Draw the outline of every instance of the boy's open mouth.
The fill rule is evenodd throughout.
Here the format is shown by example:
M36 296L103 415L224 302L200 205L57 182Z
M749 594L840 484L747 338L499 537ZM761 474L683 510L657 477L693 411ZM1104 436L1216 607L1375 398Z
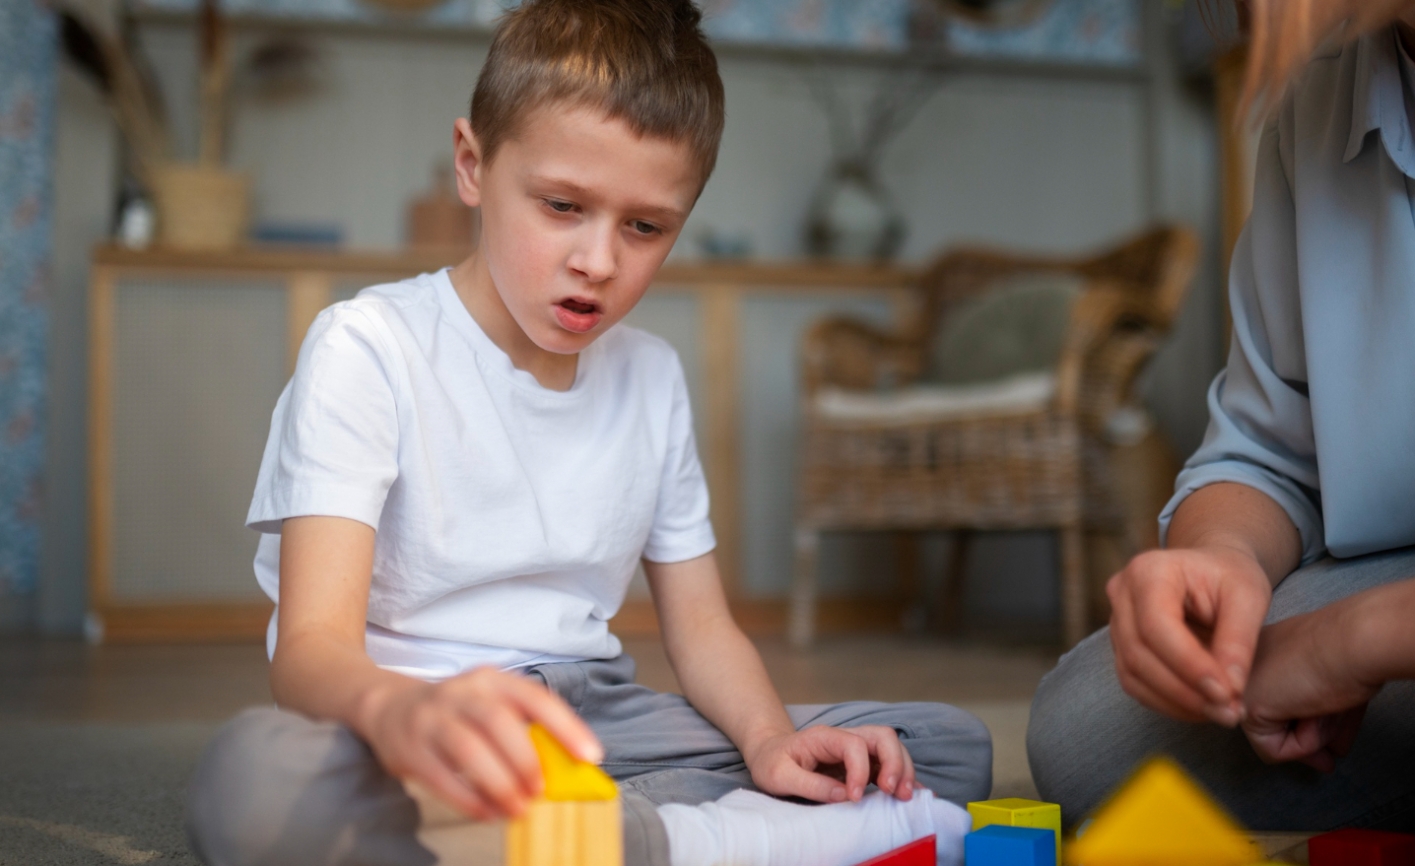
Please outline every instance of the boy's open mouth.
M588 300L577 298L565 298L555 304L555 314L561 326L575 333L584 333L593 329L599 322L602 317L602 312L598 304Z

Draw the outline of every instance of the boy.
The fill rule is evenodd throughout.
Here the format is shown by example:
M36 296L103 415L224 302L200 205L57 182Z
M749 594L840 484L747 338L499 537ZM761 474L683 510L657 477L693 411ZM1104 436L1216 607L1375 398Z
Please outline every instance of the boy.
M528 0L500 25L474 94L470 119L455 122L456 170L461 198L483 214L477 252L451 270L373 288L324 312L312 327L275 414L248 522L263 533L255 571L278 606L269 634L272 691L281 708L247 711L218 734L193 782L189 828L194 850L210 864L427 863L432 857L417 841L418 809L401 784L407 780L476 820L518 815L542 785L526 724L538 720L583 759L599 761L623 786L627 864L850 864L934 831L951 859L968 819L955 804L988 795L991 742L977 719L947 706L865 704L783 708L752 645L730 619L715 565L706 490L694 447L686 387L675 355L662 341L617 323L637 303L670 250L713 167L723 122L723 89L691 0ZM640 560L652 589L668 652L687 699L633 685L633 665L607 627ZM815 809L764 795L832 803Z

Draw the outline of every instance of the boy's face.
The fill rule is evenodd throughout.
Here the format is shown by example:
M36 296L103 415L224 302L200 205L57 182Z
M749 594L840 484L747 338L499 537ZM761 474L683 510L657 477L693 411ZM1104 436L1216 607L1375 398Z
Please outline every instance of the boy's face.
M466 119L457 121L457 176L462 201L482 209L479 251L496 292L515 323L539 349L556 354L578 353L635 307L674 244L700 190L699 173L686 144L634 134L622 121L607 118L598 110L551 104L528 117L521 132L501 145L489 165L481 157L481 149Z

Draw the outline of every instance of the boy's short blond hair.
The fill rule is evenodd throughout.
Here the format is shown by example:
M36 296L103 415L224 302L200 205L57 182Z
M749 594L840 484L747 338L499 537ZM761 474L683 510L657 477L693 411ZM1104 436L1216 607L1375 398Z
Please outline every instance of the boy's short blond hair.
M482 147L483 159L489 162L503 143L516 135L531 113L552 103L601 108L608 117L624 121L636 134L687 143L706 183L714 167L724 122L724 95L715 57L701 29L701 14L691 0L528 0L506 15L499 25L470 103L470 123Z

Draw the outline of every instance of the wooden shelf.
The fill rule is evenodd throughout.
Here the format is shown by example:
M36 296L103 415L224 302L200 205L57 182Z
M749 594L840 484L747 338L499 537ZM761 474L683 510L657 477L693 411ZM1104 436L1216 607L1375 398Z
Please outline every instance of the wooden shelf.
M831 68L839 66L925 68L949 75L996 75L1127 83L1139 83L1149 80L1148 64L1142 59L1134 65L1025 60L1017 58L990 58L956 54L942 48L915 47L899 50L846 46L777 44L713 40L713 50L722 58L757 60ZM228 14L227 19L235 29L257 32L293 32L391 39L409 39L490 43L492 29L482 25L433 23L416 16L400 16L392 13L367 19L244 13ZM138 23L174 27L192 27L196 16L191 12L147 7L134 9L130 14Z
M275 276L300 272L317 272L338 276L414 275L456 264L462 257L457 251L379 250L329 250L250 246L222 252L200 252L154 248L138 252L114 245L102 245L93 250L93 265L130 272L269 273ZM823 288L895 288L914 284L920 273L913 267L816 261L750 261L716 262L669 261L654 280L657 285L729 286Z

